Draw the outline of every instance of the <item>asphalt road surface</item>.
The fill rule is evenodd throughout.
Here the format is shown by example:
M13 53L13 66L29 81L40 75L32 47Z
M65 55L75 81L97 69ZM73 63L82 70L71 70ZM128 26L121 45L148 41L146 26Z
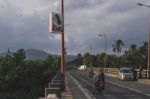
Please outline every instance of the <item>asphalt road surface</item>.
M150 86L148 85L141 84L135 81L120 81L116 78L112 77L108 77L107 75L106 80L106 89L104 90L102 95L99 94L95 89L94 84L94 80L93 80L89 78L88 77L88 73L83 71L81 71L69 70L69 73L82 85L84 89L89 91L89 94L93 96L93 98L98 99L150 99Z

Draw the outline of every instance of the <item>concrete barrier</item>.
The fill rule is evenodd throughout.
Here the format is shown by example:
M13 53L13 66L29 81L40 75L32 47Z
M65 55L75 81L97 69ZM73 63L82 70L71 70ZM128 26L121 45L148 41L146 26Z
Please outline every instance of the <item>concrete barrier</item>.
M49 94L56 94L59 99L61 99L61 89L59 88L45 88L45 98L47 98Z
M49 87L47 88L45 88L45 97L41 98L38 99L61 99L61 92L64 91L65 87L64 79L65 81L64 77L61 76L60 73L59 71L54 77L49 84ZM58 97L55 97L55 93L57 96Z
M51 79L51 83L61 83L61 80L57 80L53 79L52 81Z
M147 70L143 70L142 73L142 78L147 78ZM137 71L136 69L138 76L139 78L139 74L140 74L138 69Z
M114 74L118 74L119 70L118 68L106 68L106 73Z
M117 77L119 70L118 68L106 68L106 73L108 74L112 74L113 76L116 75ZM147 78L147 70L143 70L142 73L142 78ZM90 68L93 68L94 71L97 72L99 68L93 67L88 67L87 70L90 71ZM139 71L140 70L136 69L138 76L139 78Z
M61 83L49 83L49 89L50 87L53 88L61 88Z

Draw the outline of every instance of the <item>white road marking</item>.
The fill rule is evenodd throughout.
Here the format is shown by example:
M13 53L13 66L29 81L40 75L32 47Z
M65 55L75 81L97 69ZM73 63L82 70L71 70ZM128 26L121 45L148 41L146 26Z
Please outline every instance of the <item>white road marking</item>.
M147 96L150 96L150 94L145 93L140 91L126 86L120 85L111 81L107 81L105 82L111 83L115 85L119 86L123 88L129 89L138 93L140 93Z
M132 94L130 95L123 95L121 96L133 97L138 96L133 94L132 96Z
M85 88L85 92L86 90L88 94L94 98L92 99L96 99L96 98L87 88Z
M125 94L120 96L129 97L136 97L138 95L130 94L132 95L128 94ZM108 96L106 97L110 96L114 96L116 95L108 94L103 94L103 96Z
M78 86L86 97L88 98L86 99L93 99L93 97L88 94L84 89L80 83L68 72L67 72L73 80Z

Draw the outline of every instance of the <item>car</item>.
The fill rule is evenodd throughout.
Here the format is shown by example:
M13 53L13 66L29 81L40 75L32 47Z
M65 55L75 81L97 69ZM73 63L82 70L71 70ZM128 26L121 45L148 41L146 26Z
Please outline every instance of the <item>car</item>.
M133 80L134 78L133 72L132 72L131 68L124 67L119 69L118 78L120 80Z
M80 66L79 66L78 70L86 70L87 68L87 66L86 65L82 65Z

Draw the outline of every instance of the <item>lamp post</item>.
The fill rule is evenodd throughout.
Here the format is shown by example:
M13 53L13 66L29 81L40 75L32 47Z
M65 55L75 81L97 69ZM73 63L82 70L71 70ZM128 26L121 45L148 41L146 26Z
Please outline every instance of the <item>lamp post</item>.
M148 60L147 73L147 78L150 78L150 28L149 26L148 39ZM146 7L150 8L150 5L146 5L141 3L137 3L137 5Z
M98 36L103 36L105 39L105 57L104 64L105 62L104 69L106 73L106 67L107 63L106 65L107 61L107 55L106 48L107 40L107 36L103 34L99 34Z
M90 50L91 54L90 59L90 67L92 67L92 46L90 46Z

